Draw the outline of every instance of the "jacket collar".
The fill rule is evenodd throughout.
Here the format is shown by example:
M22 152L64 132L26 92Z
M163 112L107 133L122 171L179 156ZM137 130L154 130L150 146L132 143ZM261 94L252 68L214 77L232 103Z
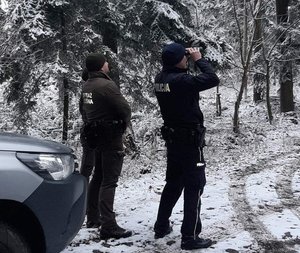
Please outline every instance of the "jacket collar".
M174 66L163 66L163 67L162 71L165 72L171 72L182 73L186 73L187 71L187 69L184 69L178 68Z
M108 76L108 75L101 71L96 71L92 72L88 72L89 79L98 78L104 78L110 80L112 79Z

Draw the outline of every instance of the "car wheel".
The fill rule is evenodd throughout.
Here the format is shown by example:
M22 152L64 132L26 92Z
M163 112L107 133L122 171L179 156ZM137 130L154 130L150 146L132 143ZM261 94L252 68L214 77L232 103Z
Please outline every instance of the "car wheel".
M22 235L15 229L11 226L6 223L0 221L0 252L3 253L30 253L31 251L28 245Z

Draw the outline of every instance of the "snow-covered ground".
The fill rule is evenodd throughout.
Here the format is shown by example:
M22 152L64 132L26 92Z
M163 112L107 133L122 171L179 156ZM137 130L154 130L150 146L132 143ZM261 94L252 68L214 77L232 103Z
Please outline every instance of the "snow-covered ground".
M202 95L200 104L205 115L208 131L207 136L206 159L208 163L207 168L207 184L202 199L202 211L201 215L203 226L202 237L213 239L214 243L209 249L195 250L194 252L218 253L259 252L285 253L300 252L300 146L299 107L297 113L284 115L278 113L278 103L276 98L273 102L274 122L271 126L267 121L266 106L262 103L256 106L249 100L243 101L241 108L240 121L241 134L237 135L232 132L232 119L234 98L222 96L223 111L220 117L215 117L214 92L207 92ZM99 239L99 232L95 229L86 229L85 224L69 246L62 253L121 253L164 252L168 253L185 252L180 249L180 230L183 206L182 197L175 207L171 219L174 231L163 239L154 240L153 225L155 221L161 192L164 185L165 159L165 151L162 144L156 153L151 153L152 157L141 156L136 161L127 156L117 192L115 207L119 224L124 227L134 231L134 235L129 238L116 240L112 239L105 241ZM150 173L135 173L138 171L145 171ZM296 107L299 102L296 97Z

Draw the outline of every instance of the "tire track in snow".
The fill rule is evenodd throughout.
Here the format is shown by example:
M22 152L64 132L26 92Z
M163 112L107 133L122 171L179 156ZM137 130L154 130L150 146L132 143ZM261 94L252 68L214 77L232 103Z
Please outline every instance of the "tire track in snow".
M232 173L231 178L231 186L229 192L229 197L236 212L238 220L243 224L245 230L249 232L257 242L262 251L262 252L283 253L291 253L297 252L289 247L299 243L299 238L283 241L281 241L269 231L267 226L262 221L262 214L266 215L286 208L292 209L293 213L297 213L297 217L299 218L299 214L295 207L299 207L299 204L293 196L291 185L292 181L292 177L295 173L299 164L295 164L289 167L289 173L283 173L279 176L277 176L275 188L274 192L277 192L279 204L269 206L265 205L260 207L262 210L254 211L249 198L247 195L247 180L251 175L260 174L266 171L266 168L273 168L274 161L279 161L286 157L290 154L285 153L275 154L270 158L259 160L255 166L243 168ZM269 161L273 161L271 165Z
M299 198L293 193L295 193L292 188L292 182L296 174L299 170L300 166L300 161L299 163L297 159L296 163L287 164L277 179L276 190L283 205L284 206L290 209L300 220L300 203Z
M237 217L239 221L243 224L245 230L249 232L258 243L260 246L260 242L263 241L275 240L275 237L267 230L263 224L258 218L256 213L252 209L247 199L246 188L246 180L249 175L260 172L258 170L252 167L253 168L246 168L245 171L233 173L231 186L229 190L229 197L236 212Z

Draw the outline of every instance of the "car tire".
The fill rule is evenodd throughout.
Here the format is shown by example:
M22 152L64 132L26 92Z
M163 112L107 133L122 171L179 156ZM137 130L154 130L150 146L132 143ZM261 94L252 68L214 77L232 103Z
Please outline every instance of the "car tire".
M3 253L31 253L31 251L28 245L22 235L15 229L11 226L4 222L0 222L0 252Z

